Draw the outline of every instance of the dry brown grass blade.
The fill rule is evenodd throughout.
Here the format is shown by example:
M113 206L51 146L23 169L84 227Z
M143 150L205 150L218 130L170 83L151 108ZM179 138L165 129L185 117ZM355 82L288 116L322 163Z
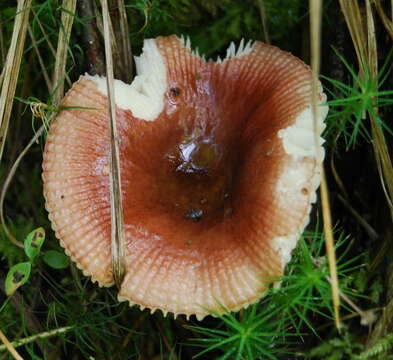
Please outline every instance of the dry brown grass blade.
M0 89L3 83L5 71L5 67L4 66L0 75Z
M391 212L391 216L393 220L393 167L385 137L382 129L375 118L378 113L378 108L376 105L373 112L369 114L371 121L371 130L374 141L373 144L374 149L378 166L378 170L383 189ZM366 2L367 25L368 43L368 67L373 79L377 79L378 75L378 58L375 31L375 26L370 1L368 0Z
M119 50L116 40L116 36L114 30L112 22L110 15L108 20L111 44L112 59L111 60L113 68L114 76L118 79L122 79L121 72L121 62ZM101 12L97 6L96 2L93 2L95 6L94 10L97 27L101 35L105 38L103 18L102 11Z
M358 5L357 0L339 0L342 11L350 33L357 56L359 65L364 63L364 57L366 53L364 50L367 40L365 29L362 22L362 18L359 6ZM360 74L362 77L362 69L361 70Z
M356 221L361 225L371 240L376 241L377 241L379 237L377 233L374 229L358 212L345 197L340 194L337 194L337 197L349 211L353 216Z
M34 9L32 9L32 14L33 12L34 19L38 25L44 38L45 40L46 38L46 42L51 52L54 57L56 56L56 52L50 40L50 37L46 32L41 22ZM66 72L65 77L66 75L66 80L68 85L71 85L71 81Z
M344 196L347 200L349 197L348 193L342 180L337 171L335 164L335 155L337 140L337 136L335 140L333 143L333 147L330 153L330 166L332 174L335 180L337 185L341 191L344 195Z
M2 331L0 329L0 339L4 344L8 351L12 356L14 359L19 360L24 360L9 341Z
M111 35L112 55L112 60L114 72L114 77L128 83L132 82L133 76L133 65L131 49L129 41L128 25L125 8L123 1L117 0L112 0L109 4L111 7L111 15L109 18L109 30ZM97 8L95 10L96 16L97 28L105 38L104 31L104 25L100 14Z
M4 76L0 96L0 163L1 161L8 129L17 83L23 52L27 29L28 21L32 0L20 0L18 3L14 24L13 32L10 47L8 51L6 62L4 69Z
M35 37L31 29L30 24L28 27L28 33L33 45L32 45L35 51L45 80L48 90L49 91L51 91L52 87L52 85L43 60L41 54L37 45Z
M378 75L378 66L377 51L377 47L374 21L370 1L366 0L366 7L367 29L367 61L368 59L367 65L372 77L376 79Z
M381 18L383 24L390 37L393 39L393 21L391 21L385 13L382 7L380 0L373 0L373 4L374 3L380 18ZM392 7L392 19L393 17L393 0L391 5Z
M357 0L340 0L340 4L353 41L359 64L359 75L361 80L366 72L377 82L378 71L377 58L377 49L374 23L370 1L366 0L366 22L362 19L359 5ZM373 140L373 146L379 174L385 196L390 209L392 220L393 218L393 167L385 137L382 129L376 120L377 110L375 106L373 113L369 113L371 125L371 129Z
M320 165L321 179L321 185L320 189L324 230L326 242L326 248L329 266L334 313L336 327L339 332L341 327L340 314L340 295L337 271L333 232L328 190L322 159L322 154L318 150L317 160ZM313 71L312 92L312 110L314 122L315 146L319 150L319 135L320 131L317 119L317 115L318 77L320 65L320 36L321 26L322 4L322 0L309 0L310 18L311 55L311 66Z
M56 52L50 40L50 38L46 32L36 12L33 7L32 12L34 19L39 27L41 31L41 32L46 40L48 46L53 56L57 55L56 54Z
M0 13L0 67L3 67L5 63L6 58L5 57L5 51L4 40L3 27L3 23L2 16Z
M119 140L116 123L116 107L114 99L114 79L112 57L111 35L110 28L110 20L107 0L101 0L102 8L104 36L106 62L107 82L109 106L110 136L111 140L110 163L110 187L111 209L111 227L112 261L113 276L117 287L120 288L122 280L124 276L125 268L125 237L123 211L121 193L120 159L119 154Z
M59 56L63 57L63 61L56 61L53 78L54 80L53 84L58 87L54 91L53 104L58 105L63 95L59 90L64 89L65 65L67 58L67 49L73 21L73 17L68 12L74 13L76 0L64 0L62 6L67 11L62 13L62 19L63 35L59 37L57 53ZM18 157L7 175L1 190L0 199L0 217L1 223L8 238L16 245L23 248L23 244L15 238L9 230L5 222L4 213L4 202L7 190L14 176L21 161L32 145L37 141L44 131L45 127L44 123L33 137L25 148Z
M266 19L266 10L264 2L264 0L258 0L258 5L260 13L260 17L261 19L264 37L264 41L268 44L270 44L270 38L268 32L267 24Z
M120 32L120 41L121 39L120 48L120 55L122 62L122 66L124 77L124 81L131 82L133 78L133 63L132 56L131 47L129 39L129 31L126 10L124 0L117 0L117 4L118 10L120 16L119 20Z
M64 0L62 6L61 25L59 33L56 55L55 67L52 84L54 85L53 92L53 104L58 105L63 96L64 92L64 84L66 63L67 57L67 50L74 18L75 11L76 7L76 0Z

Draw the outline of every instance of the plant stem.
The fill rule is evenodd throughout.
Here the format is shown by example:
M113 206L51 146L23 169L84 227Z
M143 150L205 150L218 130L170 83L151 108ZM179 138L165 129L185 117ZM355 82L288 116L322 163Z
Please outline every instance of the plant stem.
M12 343L9 342L9 341L2 331L0 329L0 339L4 344L5 345L0 345L0 350L1 352L3 348L9 351L10 354L17 360L23 360L23 359L15 349L15 348Z
M113 276L117 287L120 289L122 280L125 273L125 242L124 219L121 192L120 157L119 152L119 139L116 120L116 107L114 95L114 79L111 42L111 36L109 24L110 20L107 0L102 0L102 10L104 30L104 37L107 79L109 125L111 142L110 161L111 170L109 175L110 185L111 221L111 240Z
M332 280L331 283L332 295L336 327L339 332L341 326L339 309L340 305L339 289L338 280L336 260L334 245L334 240L328 190L324 168L320 151L316 155L318 163L320 167L321 185L320 189L324 230L326 242L326 250L328 258L330 276ZM314 122L315 139L316 149L319 149L318 144L318 137L320 132L318 128L317 117L317 102L318 76L320 65L320 41L322 0L310 0L310 25L311 47L311 66L313 71L312 92L312 110Z
M268 44L270 44L270 40L268 32L266 17L266 12L265 5L263 0L258 0L258 4L260 12L260 14L262 25L264 37L264 41Z
M11 341L13 342L8 342L8 347L7 344L2 336L3 334L0 329L0 337L3 342L4 342L4 345L0 345L0 352L6 350L6 349L10 351L9 345L11 345L13 349L14 348L33 342L36 340L41 339L52 337L66 332L74 328L74 326L65 326L67 327L63 327L49 331L48 331L34 335L19 340ZM13 356L17 359L23 359L21 356L16 353L19 357L19 358Z

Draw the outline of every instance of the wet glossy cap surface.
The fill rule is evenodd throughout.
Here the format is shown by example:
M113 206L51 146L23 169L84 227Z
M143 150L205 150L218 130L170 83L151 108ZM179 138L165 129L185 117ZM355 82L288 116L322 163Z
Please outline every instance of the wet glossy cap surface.
M232 49L229 58L219 63L205 60L197 56L177 37L156 38L151 44L159 52L165 71L163 90L162 98L155 119L147 120L133 115L134 108L126 109L118 103L117 117L120 136L122 192L126 233L126 274L118 297L141 306L186 315L196 314L200 318L207 314L207 309L219 310L218 302L233 311L258 300L275 277L281 275L296 242L308 221L308 216L319 182L310 108L311 70L295 57L274 47L257 42L236 52ZM109 145L107 96L100 86L102 79L82 76L66 95L62 106L80 107L61 111L51 126L44 153L43 174L46 204L53 227L66 251L84 272L102 285L111 285L113 281L111 267L109 180ZM319 117L320 124L326 114L326 107L321 107ZM138 88L139 93L144 97L144 88ZM322 103L325 97L321 91L319 98Z

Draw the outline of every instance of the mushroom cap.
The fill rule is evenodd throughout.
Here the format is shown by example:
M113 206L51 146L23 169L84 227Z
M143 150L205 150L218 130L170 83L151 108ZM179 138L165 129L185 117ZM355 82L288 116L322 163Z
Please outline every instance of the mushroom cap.
M131 85L115 80L116 114L120 141L121 178L126 238L126 272L118 295L119 299L155 310L195 316L200 320L212 310L222 313L222 306L233 312L258 300L274 280L281 275L295 245L309 220L309 214L319 182L319 168L317 152L323 153L321 138L319 151L315 146L310 100L312 74L308 66L292 55L277 48L258 42L241 44L237 50L231 45L225 60L207 61L191 51L189 42L174 36L145 40L143 53L136 61L138 74ZM111 226L109 180L109 162L110 140L108 126L108 105L105 78L84 75L74 84L64 98L61 110L51 125L46 143L43 164L44 195L52 226L66 252L83 272L102 286L113 285L111 261ZM328 107L319 105L317 118L320 132ZM320 105L326 100L321 88L317 97Z

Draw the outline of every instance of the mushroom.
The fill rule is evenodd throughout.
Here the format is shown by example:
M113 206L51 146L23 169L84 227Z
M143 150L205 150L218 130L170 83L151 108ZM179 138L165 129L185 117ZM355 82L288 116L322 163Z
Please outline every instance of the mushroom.
M316 201L316 190L319 185L319 167L317 153L323 151L321 137L318 150L315 146L311 106L311 70L299 59L275 47L258 42L229 46L225 60L208 61L192 52L189 41L173 36L145 40L142 55L135 58L137 75L130 85L115 79L116 114L120 139L121 176L126 238L126 272L117 298L152 310L160 309L165 313L196 315L200 320L211 311L222 312L222 306L232 311L245 307L261 298L271 283L281 275L295 245L308 222L311 204ZM111 286L113 281L111 262L111 227L109 181L109 159L108 102L105 77L84 75L70 88L63 101L63 108L52 123L46 142L43 164L44 195L52 226L65 251L83 272L101 286ZM327 112L324 94L320 86L318 96L318 122L320 131Z

